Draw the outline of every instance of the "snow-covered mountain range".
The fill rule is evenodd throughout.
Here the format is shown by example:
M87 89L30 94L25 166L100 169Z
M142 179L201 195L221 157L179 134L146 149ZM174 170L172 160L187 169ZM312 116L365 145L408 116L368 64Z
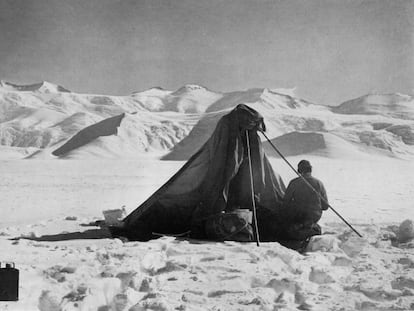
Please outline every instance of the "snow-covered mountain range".
M114 96L74 93L61 86L46 82L30 85L18 85L1 81L0 86L0 158L6 159L27 158L66 158L83 159L93 157L118 157L131 158L144 155L161 156L166 159L185 160L205 142L212 132L219 118L238 104L247 104L263 114L267 128L267 134L285 155L295 155L312 153L332 157L363 155L367 153L380 153L385 155L409 158L414 157L414 97L401 94L371 94L333 106L325 106L311 103L296 97L292 90L258 88L225 93L218 93L197 85L186 85L173 92L157 87L141 92L135 92L127 96Z

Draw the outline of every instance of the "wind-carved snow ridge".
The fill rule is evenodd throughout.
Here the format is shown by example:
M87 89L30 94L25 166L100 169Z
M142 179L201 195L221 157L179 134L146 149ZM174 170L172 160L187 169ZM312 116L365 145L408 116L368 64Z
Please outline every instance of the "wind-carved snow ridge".
M63 156L71 151L83 146L98 138L98 137L105 136L116 135L118 131L117 129L120 125L123 118L124 118L125 114L121 114L121 115L109 118L104 120L100 122L87 127L79 132L62 146L51 153L56 156Z
M20 158L32 153L32 158L49 156L78 133L90 126L119 115L125 114L116 134L108 136L98 132L94 139L66 154L65 158L112 157L131 157L145 155L163 156L167 159L185 160L189 158L211 135L220 117L239 104L246 104L257 110L264 116L268 137L275 140L287 154L314 154L337 157L375 153L411 159L414 155L414 100L412 96L400 94L369 94L334 107L313 104L296 96L296 89L271 88L256 88L224 93L214 92L203 86L188 84L174 91L156 87L140 92L135 92L128 96L113 96L94 94L81 94L67 91L64 87L48 82L26 85L18 85L2 81L0 85L0 145L11 149L1 148L0 158L15 155ZM317 137L318 143L310 148L306 147Z

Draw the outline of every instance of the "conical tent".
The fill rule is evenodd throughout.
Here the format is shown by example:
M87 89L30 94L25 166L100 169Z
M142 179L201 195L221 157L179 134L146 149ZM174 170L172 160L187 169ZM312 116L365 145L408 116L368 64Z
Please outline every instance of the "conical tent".
M152 232L167 234L176 234L191 231L191 236L199 238L207 238L202 225L211 216L238 208L252 208L251 180L248 160L247 139L249 139L252 166L255 202L258 208L259 228L270 224L262 224L261 219L266 219L266 215L277 211L281 206L285 188L283 181L273 170L264 152L257 131L264 131L265 127L262 116L256 111L245 105L238 105L235 109L220 119L213 134L203 146L188 161L181 169L142 204L124 219L124 234L131 239L146 240L152 238Z

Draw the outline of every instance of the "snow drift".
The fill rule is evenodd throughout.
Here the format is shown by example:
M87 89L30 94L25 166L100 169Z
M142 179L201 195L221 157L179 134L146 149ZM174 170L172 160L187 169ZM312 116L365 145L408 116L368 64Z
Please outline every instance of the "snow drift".
M307 133L297 132L296 131L283 135L271 140L271 143L276 146L278 146L278 150L285 156L292 156L311 153L316 151L325 149L326 145L324 135L320 133L315 133L311 132ZM263 145L265 150L269 154L273 154L274 152L269 142L267 142Z

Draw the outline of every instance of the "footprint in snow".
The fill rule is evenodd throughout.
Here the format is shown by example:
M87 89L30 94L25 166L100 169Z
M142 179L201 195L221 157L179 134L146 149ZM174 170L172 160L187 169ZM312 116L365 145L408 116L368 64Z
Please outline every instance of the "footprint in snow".
M398 263L404 266L404 268L411 269L409 268L414 268L414 260L411 259L407 257L403 257L398 260Z
M49 291L47 290L43 290L38 300L38 309L41 311L60 311L61 309L61 299L58 298Z
M402 291L396 290L386 290L381 287L375 288L365 288L360 285L353 285L355 286L345 287L344 290L350 291L359 292L365 295L366 297L376 301L390 301L395 300L403 295Z
M329 274L324 270L320 268L318 268L312 267L309 275L309 279L310 281L315 283L320 284L334 283L335 281L331 275Z
M395 289L403 290L407 288L412 289L414 289L414 279L408 277L402 276L397 278L391 282L391 286L394 290Z
M219 260L224 260L225 258L225 256L223 255L219 255L217 256L210 256L204 257L200 259L200 262L209 262Z
M220 297L224 295L231 294L242 294L245 292L241 291L236 291L222 290L219 290L215 291L209 292L207 296L210 298Z

